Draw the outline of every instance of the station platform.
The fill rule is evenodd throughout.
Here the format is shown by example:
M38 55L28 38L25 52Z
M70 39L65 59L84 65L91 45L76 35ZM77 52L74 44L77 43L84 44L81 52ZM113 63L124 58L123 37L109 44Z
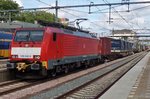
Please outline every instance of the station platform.
M128 72L117 82L105 93L100 97L98 98L101 99L150 99L150 52L139 62Z

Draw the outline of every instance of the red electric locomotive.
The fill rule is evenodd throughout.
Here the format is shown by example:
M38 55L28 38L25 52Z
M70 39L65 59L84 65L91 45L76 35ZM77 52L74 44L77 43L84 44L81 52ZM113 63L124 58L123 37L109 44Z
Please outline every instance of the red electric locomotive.
M78 67L84 64L84 65L88 65L91 63L95 63L99 61L101 57L99 54L99 39L87 32L74 28L56 24L57 25L46 23L44 23L45 27L41 28L22 28L16 29L13 40L12 39L11 52L10 51L11 55L10 62L7 64L7 68L11 70L16 71L15 72L17 76L26 77L32 75L47 76L49 72L50 73L54 76L59 72L63 72L67 73L70 68Z

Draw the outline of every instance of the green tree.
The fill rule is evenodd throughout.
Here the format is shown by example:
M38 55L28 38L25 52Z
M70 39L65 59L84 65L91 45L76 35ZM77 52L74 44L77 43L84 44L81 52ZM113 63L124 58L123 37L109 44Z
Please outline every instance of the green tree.
M19 9L19 5L15 1L12 1L12 0L0 0L0 21L4 20L3 21L7 21L9 19L9 16L11 18L14 17L17 12L10 12L8 10L18 10ZM7 11L6 10L7 10Z
M50 22L54 22L55 18L55 15L45 11L29 11L19 12L19 5L15 2L11 0L0 0L0 21L6 21L10 20L8 19L21 21L33 23L38 20L41 20ZM10 11L9 13L9 10L17 10L15 11Z
M49 22L54 22L55 20L55 15L45 11L27 11L23 12L19 13L21 14L17 14L19 15L14 18L17 20L27 22L33 23L38 20L41 20Z
M0 0L0 10L14 10L19 9L19 5L14 1L10 0Z

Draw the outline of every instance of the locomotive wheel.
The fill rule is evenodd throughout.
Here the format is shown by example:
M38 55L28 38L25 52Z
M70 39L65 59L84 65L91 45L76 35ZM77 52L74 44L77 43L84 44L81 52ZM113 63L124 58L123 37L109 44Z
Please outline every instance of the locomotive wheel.
M86 62L84 65L84 68L88 68L88 64Z
M85 68L88 68L90 64L89 60L88 62L87 60L85 63Z
M94 63L92 59L90 62L90 65L91 67L94 66Z
M69 70L68 66L65 66L64 71L65 75L66 74L70 71Z
M57 76L55 75L57 74L55 69L51 71L51 76L53 77Z
M72 70L73 70L75 66L73 65L75 64L71 64L69 69Z
M87 64L85 64L85 68L88 68L90 66Z

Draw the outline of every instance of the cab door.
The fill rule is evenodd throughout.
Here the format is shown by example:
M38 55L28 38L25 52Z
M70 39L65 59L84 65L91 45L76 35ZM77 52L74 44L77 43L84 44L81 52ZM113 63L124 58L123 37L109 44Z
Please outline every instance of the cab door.
M60 33L53 33L53 40L54 44L55 54L56 55L55 58L58 59L62 58L62 34Z

